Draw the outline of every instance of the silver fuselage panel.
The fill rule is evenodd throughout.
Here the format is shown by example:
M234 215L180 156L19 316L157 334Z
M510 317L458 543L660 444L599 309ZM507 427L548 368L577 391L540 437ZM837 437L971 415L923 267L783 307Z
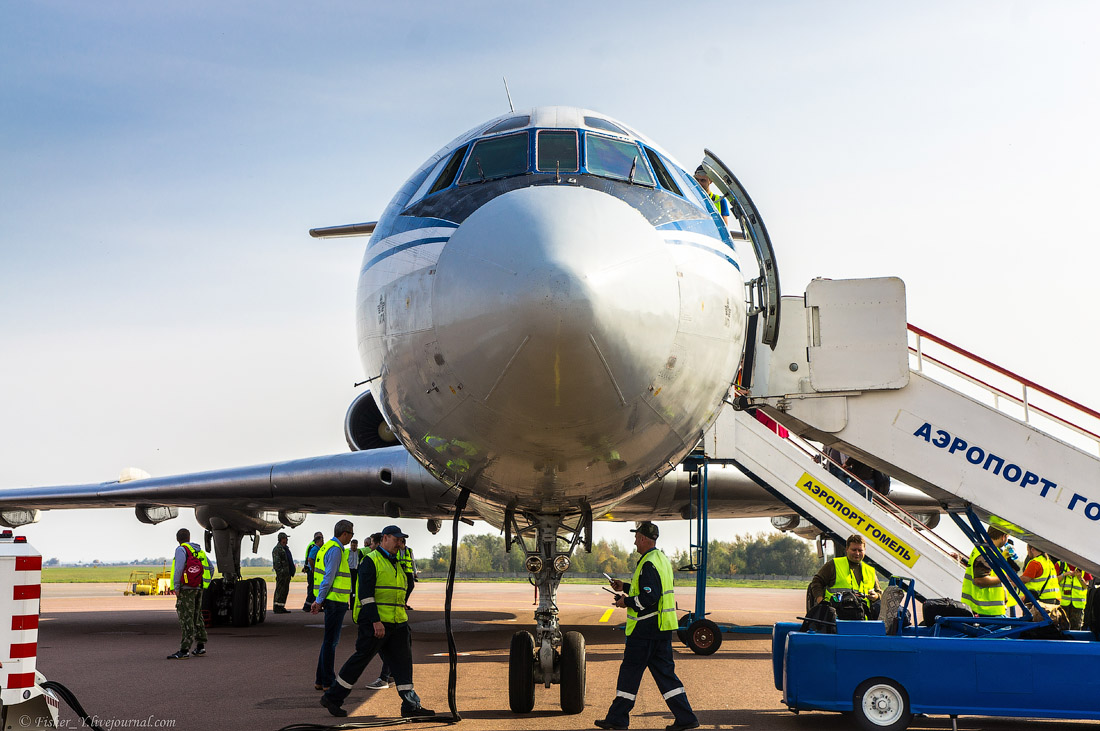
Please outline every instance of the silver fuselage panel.
M445 484L468 486L480 502L538 513L570 513L588 504L595 510L615 505L671 470L696 443L714 418L734 379L744 344L744 284L731 238L688 174L651 142L610 119L622 134L587 126L595 114L566 107L532 109L528 123L485 136L482 130L509 126L507 117L482 125L440 151L408 180L380 218L364 256L357 296L359 351L382 412L405 447ZM489 146L481 157L477 141L507 134L518 145L526 132L532 166L525 172L494 177ZM540 171L542 130L572 130L580 141L576 171ZM626 142L638 149L629 173L600 168L595 151L610 148L621 157ZM454 184L429 192L447 164L465 146L465 160ZM666 189L653 161L658 156L675 183Z

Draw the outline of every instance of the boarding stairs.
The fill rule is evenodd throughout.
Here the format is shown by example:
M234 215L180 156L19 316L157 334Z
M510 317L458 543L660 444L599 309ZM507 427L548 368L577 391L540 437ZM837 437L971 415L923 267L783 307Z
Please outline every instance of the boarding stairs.
M959 596L964 573L959 552L930 530L917 518L882 495L865 487L863 495L829 472L826 457L810 444L795 436L783 438L748 412L727 408L703 441L708 460L734 463L751 479L785 503L820 530L841 540L854 533L864 534L868 545L867 559L886 574L914 578L922 596Z
M1100 572L1100 414L907 324L904 285L899 278L812 281L803 297L782 297L778 340L774 349L758 343L750 346L742 374L740 408L759 407L796 435L838 449L941 502L946 511L960 513L971 507L982 519L1061 559L1096 574ZM718 456L732 456L747 472L764 480L801 511L807 510L796 465L783 465L772 449L778 437L743 413L736 421L736 437L712 448ZM932 580L949 569L916 542L921 557L906 574L941 596L958 596L957 591L940 591L916 568L927 567ZM813 479L839 496L848 488L806 469ZM868 555L888 554L872 549ZM825 522L818 513L811 520Z

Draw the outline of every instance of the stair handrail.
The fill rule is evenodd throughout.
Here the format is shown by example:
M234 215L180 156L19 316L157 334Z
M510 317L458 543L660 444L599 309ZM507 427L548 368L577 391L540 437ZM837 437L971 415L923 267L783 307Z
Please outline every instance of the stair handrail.
M827 464L834 464L864 487L866 499L884 510L922 536L937 549L961 565L967 558L960 553L958 549L940 536L904 508L872 488L837 462L826 455L823 449L792 433L784 440L827 469Z
M1030 419L1032 411L1094 442L1100 453L1100 435L1066 418L1032 403L1028 397L1029 389L1060 403L1075 411L1088 416L1100 422L1100 413L1095 410L998 365L959 346L912 324L908 324L908 330L916 336L914 345L909 345L909 352L916 356L917 363L916 372L926 373L923 365L926 360L946 371L993 394L995 407L999 408L998 397L1005 398L1023 408L1024 422L1037 428L1042 428ZM1021 386L1021 395L1013 394L980 378L942 360L923 352L922 343L924 338L966 359L984 367Z

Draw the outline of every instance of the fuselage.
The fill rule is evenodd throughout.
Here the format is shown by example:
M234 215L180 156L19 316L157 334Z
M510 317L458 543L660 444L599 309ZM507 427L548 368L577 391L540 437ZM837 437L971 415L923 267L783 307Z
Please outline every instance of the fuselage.
M360 355L383 415L405 447L443 482L465 486L482 502L542 514L564 514L614 505L672 469L696 443L714 418L735 376L744 345L745 291L737 255L729 233L693 177L651 141L604 115L569 107L543 107L490 120L445 146L410 177L381 216L365 253L356 299Z

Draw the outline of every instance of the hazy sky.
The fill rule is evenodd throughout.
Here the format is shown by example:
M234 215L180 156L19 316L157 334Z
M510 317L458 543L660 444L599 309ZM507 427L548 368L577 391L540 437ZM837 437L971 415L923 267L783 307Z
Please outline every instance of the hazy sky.
M758 204L776 247L784 294L801 294L810 278L898 275L908 284L908 320L1086 404L1100 406L1094 307L1100 171L1100 6L1090 2L999 2L554 3L214 3L66 2L4 3L0 23L0 487L103 481L131 465L162 475L345 451L341 422L362 373L355 347L353 297L364 240L313 241L308 228L376 219L402 181L431 154L462 131L508 110L501 77L507 76L516 108L552 103L600 110L646 133L691 168L710 147L730 165ZM22 531L48 557L109 560L169 554L177 527L197 527L190 509L159 527L138 525L131 510L50 512ZM296 554L315 528L329 532L334 517L314 517L291 535ZM384 519L358 518L361 533L380 528ZM725 523L711 532L759 529L755 524ZM598 533L627 540L626 526ZM418 528L413 545L437 543Z

